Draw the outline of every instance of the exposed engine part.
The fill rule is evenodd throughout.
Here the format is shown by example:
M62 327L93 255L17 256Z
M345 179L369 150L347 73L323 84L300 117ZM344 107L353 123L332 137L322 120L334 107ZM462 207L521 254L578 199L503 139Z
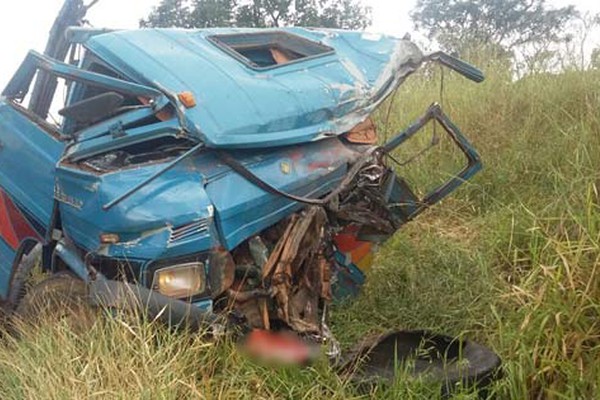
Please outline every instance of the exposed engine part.
M300 332L320 332L319 300L330 300L330 263L325 259L324 250L325 226L327 222L327 215L322 207L311 207L304 212L293 216L285 232L273 250L263 270L263 279L272 289L277 308L277 316L295 331Z
M381 157L374 155L369 161L364 163L351 182L328 207L312 206L280 223L251 238L243 245L235 249L233 253L236 265L236 281L227 293L230 304L246 317L248 325L253 328L270 329L272 322L279 321L292 330L309 335L315 340L329 343L331 354L340 351L325 322L325 307L332 299L332 283L336 280L333 254L336 250L333 236L349 225L356 226L368 233L387 237L394 232L395 223L387 205L384 195L390 171L383 163Z
M269 257L269 251L267 247L264 243L260 236L253 236L248 242L249 250L256 265L262 269L267 262Z
M401 223L391 209L387 198L391 181L394 177L393 171L385 165L381 155L375 154L369 162L362 166L351 185L339 195L337 204L331 204L328 211L333 226L342 227L350 225L360 226L360 236L368 235L371 240L381 242L388 238L396 231Z
M103 173L146 163L159 162L176 157L184 153L190 149L190 144L187 140L173 139L169 138L144 146L134 146L96 156L83 161L82 165L91 169L96 172Z

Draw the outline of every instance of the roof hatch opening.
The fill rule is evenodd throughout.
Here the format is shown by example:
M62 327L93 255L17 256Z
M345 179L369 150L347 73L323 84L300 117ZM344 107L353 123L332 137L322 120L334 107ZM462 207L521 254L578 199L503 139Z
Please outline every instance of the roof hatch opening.
M334 49L324 45L287 32L274 31L272 32L247 33L216 35L210 36L209 39L218 46L249 66L256 69L265 69L332 53Z

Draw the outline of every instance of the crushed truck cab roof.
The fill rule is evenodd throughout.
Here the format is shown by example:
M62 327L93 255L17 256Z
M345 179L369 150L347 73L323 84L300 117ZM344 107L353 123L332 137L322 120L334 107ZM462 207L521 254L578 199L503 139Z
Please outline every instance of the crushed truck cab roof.
M249 148L279 146L306 142L343 134L367 118L373 111L423 60L423 54L411 41L387 36L356 32L294 28L271 29L215 29L195 30L157 29L105 32L78 36L83 45L131 79L149 86L163 88L172 93L191 93L197 104L185 110L188 133L205 143L208 148Z

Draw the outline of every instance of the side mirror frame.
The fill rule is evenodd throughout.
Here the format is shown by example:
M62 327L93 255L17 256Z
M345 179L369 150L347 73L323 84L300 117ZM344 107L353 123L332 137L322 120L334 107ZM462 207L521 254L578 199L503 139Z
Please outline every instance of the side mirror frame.
M425 61L434 61L438 62L444 66L453 70L468 79L477 83L481 83L485 80L485 76L481 70L466 62L441 51L440 52L436 52L426 56Z

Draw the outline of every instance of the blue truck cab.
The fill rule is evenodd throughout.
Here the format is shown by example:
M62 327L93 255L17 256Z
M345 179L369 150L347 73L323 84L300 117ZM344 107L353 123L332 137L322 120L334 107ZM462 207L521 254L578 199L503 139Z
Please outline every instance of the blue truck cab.
M268 329L278 320L298 331L322 330L311 323L321 319L300 311L294 320L294 299L303 294L305 312L316 303L319 311L332 297L349 294L365 279L353 250L367 243L380 242L433 203L437 203L480 169L479 155L437 104L432 106L422 117L387 143L378 143L370 116L395 89L425 62L438 61L477 82L484 79L478 70L441 52L426 56L410 40L356 32L295 28L259 29L235 28L194 30L160 29L114 31L73 28L68 31L69 53L64 61L31 51L0 97L0 296L7 310L17 308L31 256L40 257L42 268L51 274L64 272L88 286L91 296L111 305L122 303L128 292L157 316L168 306L172 315L205 321L224 309L234 310L250 325ZM385 161L387 155L435 119L465 154L465 168L424 198L418 198ZM319 265L319 294L306 288L295 276L308 270L308 259ZM286 254L303 268L288 268L285 282L278 280ZM372 186L358 184L368 176ZM296 230L304 235L294 240Z

